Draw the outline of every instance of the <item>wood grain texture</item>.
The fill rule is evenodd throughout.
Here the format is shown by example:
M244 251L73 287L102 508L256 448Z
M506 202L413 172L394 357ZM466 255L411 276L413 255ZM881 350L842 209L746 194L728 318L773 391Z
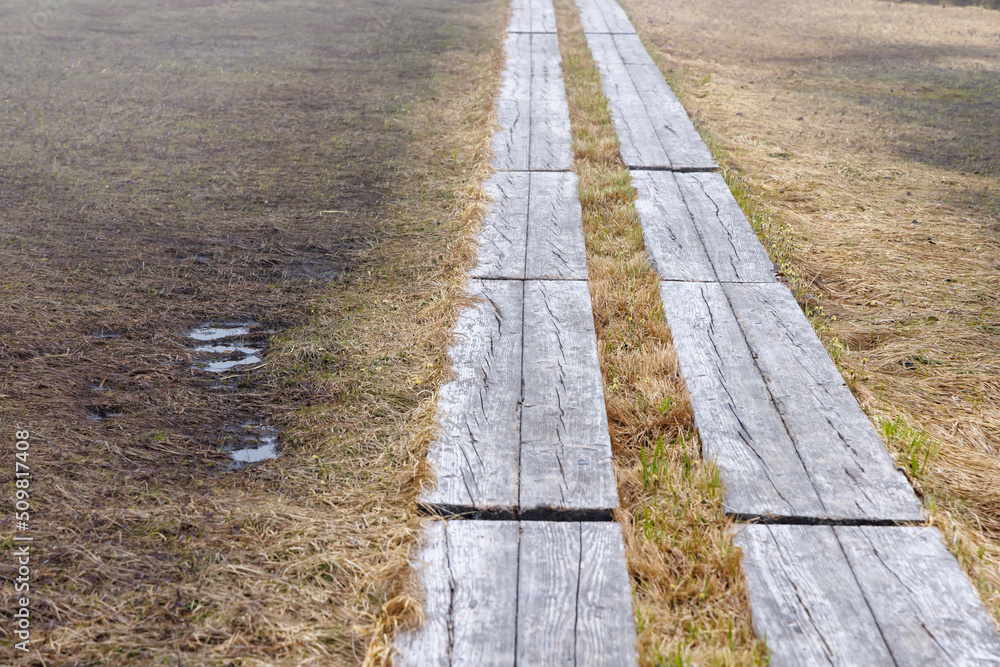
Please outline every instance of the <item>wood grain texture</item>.
M508 667L513 666L516 636L518 547L518 526L516 522L494 521L435 521L426 526L423 547L418 555L416 564L426 596L424 611L427 620L422 627L397 637L395 664L419 666L433 665L475 667L485 666Z
M522 665L553 666L575 666L577 624L577 594L581 563L581 528L578 522L529 521L520 523L521 537L518 582L517 663Z
M611 114L621 146L620 150L623 162L631 169L642 168L671 168L671 162L659 139L654 123L647 112L642 99L619 95L613 98L607 93Z
M535 34L531 36L531 99L538 101L559 101L565 99L565 90L561 66L561 57L557 34Z
M634 170L630 172L633 186L637 193L636 207L643 231L646 248L653 266L660 277L665 280L716 281L716 275L691 216L682 198L673 173L662 171L646 171Z
M580 17L585 33L635 33L634 28L625 13L615 0L577 0L577 5L580 10Z
M540 100L532 99L530 110L530 153L529 166L531 170L561 171L571 170L573 158L568 104L564 98L557 100Z
M788 289L780 283L765 284L726 284L724 290L770 393L801 458L828 512L833 515L876 521L895 520L922 521L921 505L905 476L898 470L883 443L847 386Z
M626 564L624 543L619 523L581 523L581 554L576 623L576 666L581 667L629 667L637 664L636 635L631 602L631 588Z
M615 34L611 36L622 63L629 65L647 65L655 67L654 62L644 46L638 35L634 34Z
M398 633L394 643L395 654L393 664L397 667L450 667L451 578L448 568L445 528L445 521L432 521L425 525L422 536L422 543L413 562L413 567L416 572L425 596L423 606L424 623L418 628Z
M878 626L846 560L832 526L765 525L747 525L739 528L734 541L743 552L742 567L747 580L754 628L759 637L765 638L771 654L770 667L799 667L804 665L875 666L895 664Z
M505 44L506 61L498 99L517 101L529 101L531 97L532 71L532 34L511 33L506 37Z
M525 33L556 33L556 27L554 10L551 0L513 0L511 20L508 27L508 32Z
M453 591L451 601L452 629L451 667L509 666L514 663L517 612L518 526L516 522L496 521L460 521L447 521L447 551Z
M477 266L470 272L470 276L478 278L507 279L523 279L525 267L525 251L527 240L530 176L529 172L496 172L484 181L483 186L491 200L478 237Z
M618 495L611 463L611 450L589 293L586 282L575 281L527 281L525 285L524 315L523 390L521 429L521 472L520 505L522 515L544 508L559 511L609 509L618 506Z
M727 512L740 515L771 517L826 517L827 513L806 471L760 376L721 286L715 283L662 282L660 287L666 321L669 325L706 459L716 461L724 486L724 505Z
M948 552L937 529L918 527L835 527L834 531L896 663L909 666L959 666L1000 665L1000 639L986 610L954 556Z
M436 474L436 486L421 493L421 503L449 508L513 508L517 506L518 488L522 336L523 284L518 281L486 281L472 280L469 294L480 299L479 303L460 312L455 328L455 341L450 350L454 379L440 388L437 407L439 434L430 447L428 458Z
M637 36L587 33L588 45L601 74L602 88L609 101L613 118L620 141L623 160L631 168L689 170L711 170L718 166L695 129L683 107L672 92Z
M496 103L498 127L492 138L492 145L494 156L492 163L493 168L500 171L525 171L529 169L529 149L531 133L530 121L531 101L498 99Z
M585 243L582 228L582 214L578 194L578 183L576 174L569 172L533 172L530 176L530 199L529 203L525 277L529 279L564 279L587 280Z
M638 95L642 100L662 146L669 159L669 165L643 165L651 168L665 166L675 170L712 170L717 168L717 164L691 122L686 111L668 87L654 89L644 86L637 88ZM637 66L629 65L630 75Z
M775 282L773 265L721 175L713 173L682 173L675 176L682 196L695 224L719 280L725 282Z

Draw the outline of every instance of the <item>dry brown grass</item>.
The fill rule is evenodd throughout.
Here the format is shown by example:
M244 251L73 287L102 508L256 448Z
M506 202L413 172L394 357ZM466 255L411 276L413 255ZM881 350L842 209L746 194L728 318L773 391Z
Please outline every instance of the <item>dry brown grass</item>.
M1000 137L995 120L1000 109L1000 14L988 10L860 0L822 3L768 0L750 5L713 0L669 3L629 0L624 3L649 49L673 81L689 111L722 152L730 181L765 232L764 241L776 247L798 276L797 293L804 306L821 309L814 320L835 361L900 464L906 470L995 617L1000 618L1000 418L998 296L1000 292L1000 162Z
M13 432L22 427L32 432L33 651L25 657L11 647L9 597L1 608L4 664L381 664L394 626L418 615L406 565L417 523L413 503L433 406L474 226L482 208L478 189L486 157L505 6L442 0L427 3L167 2L48 4L44 20L22 32L17 16L39 9L29 1L4 6L5 41L18 47L0 54L6 86L1 124L9 143L0 163L0 260L6 270L0 305L0 401L1 465L13 474ZM223 391L209 389L214 379L196 369L184 333L195 324L253 319L276 329L261 368L233 375ZM282 458L252 468L228 470L225 427L250 419L269 422L282 430ZM9 514L2 524L3 551L8 554L14 529ZM86 416L93 407L120 414L95 423ZM13 561L2 559L0 573L9 581Z
M588 255L589 281L622 510L617 514L625 533L628 564L634 585L641 664L758 664L764 661L764 645L753 637L744 580L739 570L739 554L727 532L731 522L723 514L718 473L701 460L674 348L663 315L657 280L646 253L628 173L620 159L618 142L576 11L569 0L556 3L573 134Z

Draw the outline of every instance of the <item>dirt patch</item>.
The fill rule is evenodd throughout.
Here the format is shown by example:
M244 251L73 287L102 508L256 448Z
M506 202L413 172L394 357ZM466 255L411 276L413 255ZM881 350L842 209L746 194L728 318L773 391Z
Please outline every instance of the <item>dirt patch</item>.
M32 664L127 664L154 659L175 664L356 664L366 655L366 635L413 605L404 595L412 487L421 456L419 439L411 437L441 375L455 275L466 255L458 223L476 217L461 193L483 161L504 9L499 2L274 2L23 2L6 4L2 26L0 130L7 139L0 161L0 249L0 430L32 432L34 545L37 550ZM202 349L189 335L200 326L259 324L228 351ZM270 445L277 430L282 461L233 470L231 453ZM0 462L13 471L12 449L4 447ZM6 640L2 650L10 662L21 658ZM15 531L9 516L1 523L5 539Z
M999 464L994 454L1000 447L1000 398L996 294L1000 293L1000 189L998 116L1000 96L1000 14L986 9L873 1L817 3L765 1L751 5L716 1L655 3L632 0L626 4L645 41L682 95L685 105L722 152L730 181L746 183L751 199L786 232L800 296L850 385L916 486L995 615L1000 581Z

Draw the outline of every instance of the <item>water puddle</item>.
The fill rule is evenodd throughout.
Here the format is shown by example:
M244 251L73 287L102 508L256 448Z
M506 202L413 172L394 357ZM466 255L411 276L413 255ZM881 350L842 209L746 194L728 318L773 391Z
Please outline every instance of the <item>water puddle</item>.
M256 322L228 325L207 325L193 329L186 336L201 344L194 347L194 351L208 358L199 362L199 368L212 373L225 373L261 363L261 355L267 343L247 339L263 339L273 331L262 329ZM225 388L224 384L217 388Z
M124 412L120 406L96 406L92 405L87 407L85 411L88 419L95 422L99 422L108 419L123 416Z
M266 425L250 423L246 423L237 428L230 427L228 430L232 433L238 431L231 436L237 441L238 445L233 448L227 448L230 457L240 467L270 459L278 458L278 430Z
M198 356L196 366L202 370L217 375L218 379L208 386L215 391L236 391L237 384L232 379L236 373L249 373L262 362L262 356L273 330L266 329L256 322L240 322L236 323L208 324L190 330L186 335L192 343L192 349ZM277 429L261 422L248 421L237 425L224 426L227 441L221 448L232 460L232 468L240 468L279 457L279 442Z

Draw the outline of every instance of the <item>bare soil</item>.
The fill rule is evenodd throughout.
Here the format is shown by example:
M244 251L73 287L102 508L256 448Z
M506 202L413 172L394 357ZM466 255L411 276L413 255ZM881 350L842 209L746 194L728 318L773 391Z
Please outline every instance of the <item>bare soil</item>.
M419 431L441 375L456 275L465 257L461 225L477 208L460 209L483 159L505 7L498 1L430 0L223 2L182 0L51 3L18 0L0 8L0 133L5 139L0 161L0 415L0 464L13 481L15 430L31 431L33 567L33 650L27 657L12 649L9 596L0 608L1 661L31 664L351 664L384 658L384 646L368 640L410 609L405 572L415 474L420 475ZM220 375L205 372L187 334L196 326L257 322L256 343L267 346L260 364ZM227 453L247 423L279 429L281 458L249 468L234 468ZM0 520L5 554L16 529L8 512ZM15 565L3 557L0 572L8 582Z

